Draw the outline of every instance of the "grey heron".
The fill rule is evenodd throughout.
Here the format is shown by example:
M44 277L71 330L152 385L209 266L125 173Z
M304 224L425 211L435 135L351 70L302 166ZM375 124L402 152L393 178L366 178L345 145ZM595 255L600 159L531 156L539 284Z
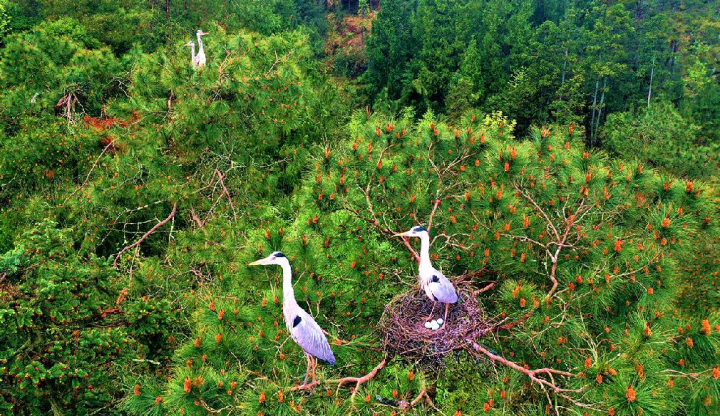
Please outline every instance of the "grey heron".
M206 62L206 58L204 50L203 42L202 41L201 36L207 35L209 33L206 33L201 30L197 30L196 34L198 42L199 50L197 54L194 59L195 66L199 68L205 66Z
M190 46L191 48L191 65L194 67L196 67L196 60L195 47L195 43L192 41L191 41L184 45L185 46Z
M308 361L305 378L302 384L298 389L303 389L307 384L308 375L312 374L312 386L315 381L315 370L318 358L332 366L335 362L335 358L325 335L323 331L310 314L300 308L295 298L291 280L292 276L291 266L287 257L281 252L277 251L265 258L251 263L248 265L280 265L283 272L283 315L288 330L292 338L303 350Z
M408 237L420 237L421 243L419 271L419 280L420 286L434 303L430 315L427 319L431 319L435 308L438 302L445 303L445 317L443 323L447 321L449 304L458 302L458 295L452 283L439 271L432 266L429 253L430 243L429 232L422 226L418 225L403 233L395 234L395 236Z

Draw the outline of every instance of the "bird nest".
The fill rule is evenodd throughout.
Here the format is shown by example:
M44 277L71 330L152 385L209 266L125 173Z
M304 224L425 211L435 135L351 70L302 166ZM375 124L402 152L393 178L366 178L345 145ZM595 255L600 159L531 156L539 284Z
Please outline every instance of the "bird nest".
M460 299L457 303L450 305L446 322L436 331L425 328L425 323L433 308L433 303L423 291L414 290L400 295L393 299L386 307L378 325L379 332L383 340L386 353L391 357L397 356L409 360L416 361L425 366L434 367L442 367L444 356L453 351L466 348L470 340L476 339L491 331L494 327L488 319L469 282L454 282ZM445 305L438 303L433 318L444 317Z

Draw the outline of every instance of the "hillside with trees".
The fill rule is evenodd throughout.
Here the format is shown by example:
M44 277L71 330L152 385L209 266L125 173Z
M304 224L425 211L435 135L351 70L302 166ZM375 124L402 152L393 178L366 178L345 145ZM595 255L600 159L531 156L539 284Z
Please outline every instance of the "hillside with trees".
M0 414L255 415L472 415L481 414L714 415L720 413L720 123L720 5L705 1L429 0L114 1L0 0ZM307 328L308 315L290 316L285 302L289 292L317 324L334 355L335 365L319 364L306 385L307 351L295 328ZM437 332L424 326L429 314L442 317L446 306L435 305L418 283L418 270L427 262L449 279L459 296ZM289 287L279 266L251 267L249 263L276 257L292 265L292 283ZM419 225L429 234L430 250L423 251L420 239L397 236Z

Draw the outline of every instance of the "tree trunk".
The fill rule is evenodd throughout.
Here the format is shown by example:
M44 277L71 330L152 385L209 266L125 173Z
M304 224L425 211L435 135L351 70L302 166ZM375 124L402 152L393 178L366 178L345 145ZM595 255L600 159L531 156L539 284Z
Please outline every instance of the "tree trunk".
M566 69L568 57L568 49L566 46L564 54L564 60L562 73L561 80L561 89L564 85L564 84L566 76ZM559 98L559 102L563 100L562 94L560 94Z
M170 0L166 0L166 18L169 22L170 18Z
M653 57L650 80L649 85L647 100L647 105L649 109L651 99L652 87L653 80L654 74L655 57Z
M597 101L597 95L599 87L599 74L596 79L596 86L593 98L592 111L591 121L590 126L590 134L591 146L593 142L594 133L594 129L595 117Z
M604 102L605 91L606 91L607 76L604 76L604 80L603 85L601 97L600 101L598 105L598 114L596 118L596 125L594 131L594 136L592 140L592 145L595 146L597 145L597 139L600 121L602 113Z

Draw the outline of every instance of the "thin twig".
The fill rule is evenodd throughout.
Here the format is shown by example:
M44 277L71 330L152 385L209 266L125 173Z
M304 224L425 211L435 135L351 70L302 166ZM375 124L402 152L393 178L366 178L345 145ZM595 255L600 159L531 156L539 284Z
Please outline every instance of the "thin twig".
M176 213L177 209L177 203L175 203L169 216L165 219L159 222L140 238L139 240L132 244L123 248L116 256L113 263L113 266L116 267L119 260L122 254L126 251L132 248L139 246L142 242L159 228L168 222L173 218Z
M114 140L112 140L104 147L100 155L96 159L81 186L71 193L65 200L63 204L67 202L73 195L83 188L88 182L91 175L98 163L102 157L110 147L114 144Z
M215 173L216 173L219 179L224 192L228 200L234 215L234 220L237 221L237 214L230 195L227 188L226 187L224 181L224 175L217 169L215 169Z

